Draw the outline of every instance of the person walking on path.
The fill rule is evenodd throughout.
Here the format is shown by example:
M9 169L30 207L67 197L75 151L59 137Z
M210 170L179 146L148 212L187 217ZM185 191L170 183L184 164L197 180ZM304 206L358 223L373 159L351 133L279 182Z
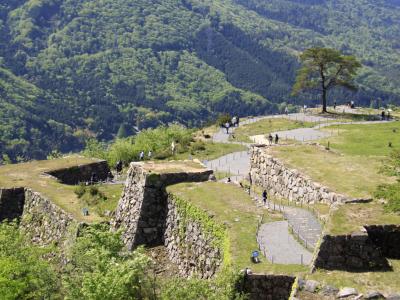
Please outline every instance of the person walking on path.
M225 125L226 133L229 134L229 130L230 126L229 122L226 122Z
M272 137L271 132L268 137L269 143L271 146L273 142L273 135Z
M381 114L382 121L385 120L385 111L383 110Z
M334 110L336 110L336 109L337 104L335 100L334 102Z
M275 144L278 144L279 140L279 138L278 134L275 134Z
M171 146L171 152L173 156L175 155L176 145L175 146L175 141L172 141Z
M149 150L148 155L148 159L151 160L152 156L152 152L153 151Z
M240 121L238 115L236 118L236 127L239 127L239 123Z
M144 151L141 151L139 155L140 160L144 160Z
M265 189L262 194L263 202L264 206L266 206L267 200L267 192Z
M288 114L288 107L286 105L284 112L287 116Z

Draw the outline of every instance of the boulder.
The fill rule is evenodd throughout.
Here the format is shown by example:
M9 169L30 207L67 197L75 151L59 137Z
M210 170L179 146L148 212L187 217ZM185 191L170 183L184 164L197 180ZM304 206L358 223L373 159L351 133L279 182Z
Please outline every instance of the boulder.
M372 292L368 292L364 297L366 299L385 299L385 298L380 292L376 291L370 291Z
M337 298L346 298L352 296L358 295L358 293L356 289L349 287L345 287L340 290L337 295Z
M333 286L327 285L328 286L324 286L321 290L321 294L325 296L329 296L336 295L339 291L339 289Z
M317 281L311 280L307 280L305 284L305 286L304 290L308 292L313 293L317 292L318 288L320 287L320 283Z

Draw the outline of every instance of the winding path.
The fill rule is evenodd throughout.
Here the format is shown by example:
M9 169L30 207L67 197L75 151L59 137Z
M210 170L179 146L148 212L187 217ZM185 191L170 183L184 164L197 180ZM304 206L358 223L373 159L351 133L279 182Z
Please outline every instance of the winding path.
M311 250L314 249L322 232L322 228L315 215L305 209L296 207L279 205L267 202L267 208L270 210L277 210L281 212L285 220L283 221L262 224L257 234L257 239L260 249L269 260L274 263L285 264L310 264L312 257ZM307 115L302 113L297 114L270 116L266 116L248 119L242 122L241 125L252 123L267 118L286 118L299 121L316 123L317 125L311 128L300 128L292 130L275 132L273 134L277 134L282 138L287 138L299 141L310 141L331 136L334 132L322 131L320 129L331 125L384 123L389 121L337 122L331 118ZM245 178L248 174L250 169L250 157L248 151L242 151L226 155L214 160L205 162L206 166L217 172L225 172L230 175L232 180L238 182ZM229 143L236 143L230 141L225 129L220 129L213 137L214 142ZM264 135L260 135L251 137L255 143L263 144L268 143ZM257 205L262 206L262 198L258 195L252 195L253 199L257 201ZM249 147L250 144L241 143ZM233 127L230 133L236 129ZM300 239L302 243L298 242Z
M263 253L271 262L281 264L310 264L312 257L312 252L297 241L302 240L304 245L307 245L309 249L313 248L316 244L322 231L320 224L314 215L308 211L304 209L286 206L275 207L272 203L266 203L269 209L281 210L282 213L286 220L272 223L262 224L257 234L257 239L260 249ZM238 182L243 179L248 175L250 168L250 157L248 151L242 151L226 155L214 160L205 162L206 166L217 172L225 172L230 174L232 180ZM249 119L241 123L243 125L261 120L267 118L280 118L284 117L295 120L302 120L310 122L321 122L322 120L326 122L326 118L307 116L303 114L295 114L291 115L284 115L259 117L254 119ZM230 143L228 134L225 129L221 129L212 137L215 142ZM256 195L252 195L258 205L263 205L261 199ZM251 144L246 144L249 148ZM291 228L292 234L288 229ZM233 127L232 131L236 130Z

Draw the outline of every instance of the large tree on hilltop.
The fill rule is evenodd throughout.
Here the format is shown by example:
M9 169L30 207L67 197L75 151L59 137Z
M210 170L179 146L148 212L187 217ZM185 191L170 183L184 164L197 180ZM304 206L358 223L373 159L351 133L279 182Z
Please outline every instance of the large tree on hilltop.
M301 54L300 59L302 63L302 66L298 72L295 83L293 87L293 96L303 91L310 90L321 92L322 102L322 112L327 112L327 94L329 90L335 87L341 87L353 90L357 90L357 88L353 81L354 77L361 66L361 63L353 56L342 55L340 51L334 49L324 48L311 48L306 50Z

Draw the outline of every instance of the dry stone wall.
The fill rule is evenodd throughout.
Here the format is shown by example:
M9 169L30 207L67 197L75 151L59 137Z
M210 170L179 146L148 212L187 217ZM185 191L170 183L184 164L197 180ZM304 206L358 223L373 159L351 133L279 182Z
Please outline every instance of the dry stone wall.
M19 218L22 214L24 205L25 197L25 188L7 188L9 189L3 188L5 189L0 189L0 222L6 220L10 221Z
M367 232L361 232L348 235L341 235L337 236L325 235L323 237L313 265L314 268L318 268L332 270L361 271L384 270L390 270L390 266L381 248L372 241Z
M169 185L184 182L200 182L209 180L212 170L202 170L195 172L174 172L162 174L156 174L144 169L140 163L131 163L123 194L117 208L115 217L111 225L114 230L122 229L124 242L130 250L140 245L152 246L165 245L171 260L177 264L181 275L188 276L196 274L204 278L209 278L215 274L222 261L222 250L216 247L212 237L203 232L199 223L194 220L189 222L182 228L182 216L172 197L168 195L165 188Z
M250 300L284 300L289 299L292 289L292 287L295 281L295 277L290 276L278 275L251 274L250 275L246 275L243 279L241 290L248 294Z
M395 259L400 259L400 225L396 225L373 225L365 226L366 229L370 238L373 243L381 248L384 256L388 258Z
M21 229L29 235L34 243L42 245L48 245L54 243L62 248L70 240L75 238L78 230L79 224L74 218L42 195L29 189L25 189L25 202L21 219Z
M185 216L174 195L168 195L168 210L166 222L166 227L164 235L164 242L171 261L178 265L179 272L182 276L189 277L197 275L203 278L210 278L216 274L222 263L223 259L223 253L221 237L214 236L206 232L203 227L204 225L198 220ZM214 222L210 217L208 222ZM185 205L191 205L189 202ZM180 202L183 200L177 200Z
M296 170L288 168L281 162L267 153L265 146L253 146L251 150L251 169L250 173L253 184L258 185L268 190L269 194L277 197L287 199L290 201L301 203L325 203L329 204L346 202L352 200L345 196L331 191L327 188L313 181L308 177Z
M92 163L60 169L48 172L47 173L52 176L56 177L61 183L71 185L75 185L81 182L86 182L91 180L92 174L96 174L98 181L105 181L108 177L110 169L106 161L97 161Z

